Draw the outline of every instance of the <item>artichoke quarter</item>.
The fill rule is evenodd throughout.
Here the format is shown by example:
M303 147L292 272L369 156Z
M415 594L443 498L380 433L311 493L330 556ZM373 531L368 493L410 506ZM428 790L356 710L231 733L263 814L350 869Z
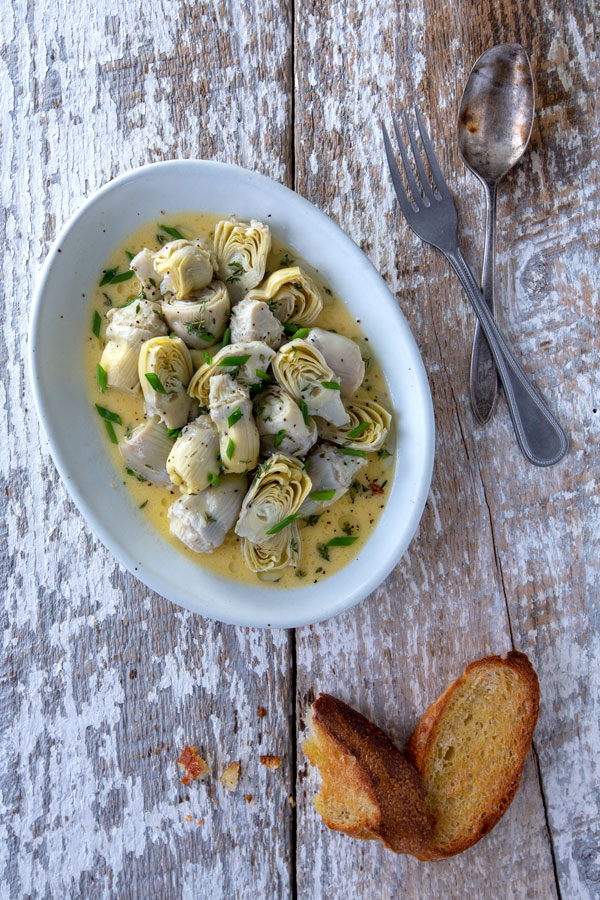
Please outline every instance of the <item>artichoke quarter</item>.
M299 267L289 267L280 269L274 272L265 280L263 284L249 292L245 299L259 300L267 303L274 314L280 321L293 323L299 325L308 326L315 322L323 308L323 299L320 291L315 282Z
M167 327L162 317L158 304L143 299L135 299L122 307L110 309L107 313L108 325L106 331L107 341L100 362L107 374L107 386L121 390L136 393L139 388L138 365L139 352L142 342L167 333Z
M153 416L135 428L129 436L124 436L119 443L119 450L128 466L138 475L151 483L163 485L169 485L170 481L166 466L168 457L174 442L168 433L166 426L160 420L158 416Z
M209 404L209 387L211 378L217 374L235 374L236 378L243 383L250 385L260 383L267 371L275 354L274 350L264 343L257 341L250 341L231 344L221 348L212 358L210 362L203 364L195 373L189 384L188 393L204 406Z
M300 461L281 453L276 453L260 466L244 501L235 530L240 537L246 538L256 544L269 544L272 537L289 528L301 505L311 490L311 479Z
M258 394L254 402L254 415L260 438L262 456L269 456L276 450L289 455L303 457L319 438L315 419L308 417L308 424L304 422L304 417L296 401L278 385L273 385L266 391Z
M182 301L173 296L162 302L162 311L170 331L182 339L187 346L193 349L203 349L214 344L222 338L227 326L230 309L230 301L226 286L221 281L214 281L207 287Z
M221 478L218 486L210 488L198 494L182 496L169 507L168 514L172 534L196 553L211 553L223 543L228 532L233 525L240 511L247 484L246 476L239 475L228 475Z
M241 473L254 468L258 463L260 440L258 431L252 415L253 409L248 387L226 374L212 375L210 382L209 402L210 416L217 428L220 435L221 462L226 472Z
M302 339L296 339L284 345L274 357L272 367L277 381L299 404L308 414L321 416L336 425L344 425L349 419L341 398L341 388L332 369L328 366L323 356L317 348Z
M195 494L205 490L211 482L211 476L216 477L219 471L219 435L214 425L208 416L204 415L184 427L171 449L166 464L166 470L172 483L179 487L182 493Z
M367 458L344 454L341 449L327 442L320 442L313 449L308 456L306 461L312 484L311 494L305 499L300 509L300 515L307 516L318 513L331 506L345 494L358 473L367 463ZM327 500L315 501L312 495L324 491L334 491L333 495Z
M186 391L193 369L189 350L179 338L157 337L143 343L139 354L138 371L144 397L147 416L158 415L169 429L183 427L187 422L191 404L191 400Z
M231 338L233 342L254 341L262 341L274 349L278 349L284 341L284 328L265 302L246 297L233 308L230 325L231 329Z
M323 420L318 421L319 434L331 441L350 449L361 450L365 452L373 452L379 450L384 444L388 434L391 423L391 414L377 402L367 396L355 396L345 405L351 420L347 424L337 427Z
M304 340L314 345L321 352L329 367L333 370L340 385L342 395L352 395L361 386L365 373L365 367L359 346L348 337L314 326Z
M204 239L199 239L190 241L181 239L166 243L154 256L154 268L157 275L161 280L160 288L162 295L173 294L179 299L183 299L208 286L213 279L216 260L213 249L208 241Z
M257 220L243 221L233 218L217 222L214 238L219 277L227 283L233 300L237 302L250 289L257 285L263 279L268 255L271 247L271 235L268 227Z

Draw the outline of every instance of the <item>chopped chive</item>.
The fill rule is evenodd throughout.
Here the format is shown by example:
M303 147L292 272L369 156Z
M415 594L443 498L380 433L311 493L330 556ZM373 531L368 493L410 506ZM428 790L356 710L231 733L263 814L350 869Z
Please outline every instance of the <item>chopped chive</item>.
M118 274L114 275L109 284L117 284L122 282L127 281L134 277L135 273L131 270Z
M96 309L94 312L92 328L93 334L98 338L100 337L100 333L102 321L101 316Z
M115 268L111 269L105 271L101 280L99 283L100 287L111 283L113 278L116 274L118 270L116 266Z
M240 407L236 407L228 417L228 425L231 429L242 417L242 412Z
M138 299L137 297L132 297L124 303L117 308L121 309L125 308L131 305L134 301Z
M130 262L131 261L134 259L135 256L136 255L127 250L125 250L125 254L128 258Z
M266 382L271 382L272 380L271 376L269 374L262 370L257 368L255 371L257 377Z
M294 514L285 518L266 532L267 535L273 535L278 533L298 518L300 517L299 514Z
M103 394L106 390L107 384L107 372L98 362L97 367L97 381L99 389Z
M154 373L145 373L145 376L148 381L153 389L157 392L161 394L167 394L167 392L158 376Z
M100 416L106 420L116 423L121 426L122 422L120 415L109 410L97 404L95 404L97 410Z
M145 500L144 502L139 505L139 509L144 509L146 506L148 502L148 500Z
M360 437L369 427L369 423L365 422L361 422L351 431L347 433L347 438L354 439Z
M284 329L286 333L293 335L299 330L299 326L292 324L294 323L285 322L284 325Z
M306 426L310 425L309 424L309 413L307 405L305 401L301 399L299 402L299 407L302 413L303 419Z
M159 223L158 227L172 237L176 239L184 239L183 235L175 228L169 226L163 225Z
M294 334L294 340L298 339L302 339L306 337L310 332L312 328L298 328Z
M251 399L255 398L257 395L266 389L266 385L262 383L258 383L250 386L249 393Z
M274 445L275 447L279 447L283 440L286 434L286 430L284 429L280 429L275 436L274 441Z
M212 360L210 353L209 352L205 350L203 356L204 354L204 360L207 365L211 364Z
M345 546L349 546L357 540L356 536L345 535L336 537L327 542L327 547Z
M229 326L225 331L223 336L222 343L222 347L224 347L230 344L231 340L231 329Z
M104 424L110 440L113 444L118 444L118 440L113 427L112 422L105 419Z
M311 499L317 502L328 501L332 499L336 493L336 489L317 491L310 494Z
M250 354L246 355L236 356L226 356L217 364L221 367L227 366L230 367L239 367L245 364L250 358Z
M179 428L167 429L167 433L169 438L173 439L177 439L181 433L182 429L180 426Z
M340 449L343 454L351 456L361 457L365 457L365 452L360 450L356 450L346 447L341 447Z
M147 482L147 479L143 476L136 472L132 468L128 467L126 467L126 473L132 477L135 477L138 481L143 482Z
M208 472L207 479L210 484L215 488L219 486L220 482L219 476L212 472Z
M229 441L226 450L226 454L228 459L231 460L234 453L235 447L235 445L232 439L229 439Z
M341 391L341 387L339 383L331 381L324 381L320 384L325 388L333 390Z

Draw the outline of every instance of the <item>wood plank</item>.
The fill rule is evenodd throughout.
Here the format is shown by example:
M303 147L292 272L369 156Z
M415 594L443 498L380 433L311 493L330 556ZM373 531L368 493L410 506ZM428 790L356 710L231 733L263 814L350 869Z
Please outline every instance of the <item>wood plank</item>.
M4 639L2 670L2 851L0 895L4 897L124 898L289 896L291 890L290 727L290 635L222 626L185 613L155 595L122 570L91 533L67 497L40 433L25 369L27 318L34 279L57 228L97 186L133 166L172 156L201 156L237 162L289 183L291 174L290 116L291 66L288 0L269 0L256 8L231 2L124 4L85 1L63 10L46 0L31 5L16 0L1 16L2 114L2 234L9 243L4 262L2 435L9 435L2 452ZM211 782L183 787L176 761L185 743L196 744L212 766ZM232 758L242 762L239 791L229 796L217 779ZM260 751L282 754L285 763L274 776L257 763ZM269 711L265 719L256 715L259 704Z
M418 535L396 571L365 604L346 616L298 633L298 708L301 713L314 690L330 690L358 707L402 743L423 710L470 659L516 647L529 653L541 676L543 705L536 738L544 794L532 755L515 802L495 831L467 854L432 867L327 832L309 803L319 779L305 767L299 770L298 896L327 897L352 878L353 897L371 897L375 880L382 896L428 896L503 896L510 879L512 897L555 897L554 850L563 897L596 897L593 875L597 851L598 805L592 775L598 744L596 638L592 623L593 576L597 571L594 483L598 463L589 456L594 363L592 252L598 236L592 208L596 190L585 167L597 139L597 116L584 69L592 55L591 9L582 4L506 2L499 5L457 3L439 13L431 3L302 4L297 18L296 181L298 190L334 217L363 248L386 277L416 335L430 378L437 422L437 456L431 493ZM476 182L459 161L454 139L454 121L463 84L476 57L491 44L519 38L531 52L538 72L538 122L531 155L501 190L497 295L502 298L501 321L563 421L573 427L573 450L554 470L537 471L520 459L503 402L489 430L477 431L469 408L467 375L473 320L458 285L443 259L412 236L399 215L384 164L378 120L417 101L429 122L451 185L459 192L463 242L474 267L481 265L483 198ZM544 803L554 832L549 840Z

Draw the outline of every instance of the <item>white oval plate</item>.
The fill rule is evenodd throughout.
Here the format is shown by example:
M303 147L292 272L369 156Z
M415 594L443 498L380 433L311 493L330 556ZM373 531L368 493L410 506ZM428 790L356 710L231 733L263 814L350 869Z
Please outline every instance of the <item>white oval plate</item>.
M36 403L55 464L74 501L96 535L128 570L157 593L192 611L228 623L251 626L294 627L316 622L346 611L373 591L397 564L416 531L426 500L431 478L434 449L434 423L431 396L421 357L408 325L382 278L354 242L330 219L297 194L263 176L241 168L210 161L176 160L140 167L112 181L95 193L63 228L49 254L40 277L30 320L30 367ZM162 214L193 210L258 219L268 223L274 235L314 266L360 322L384 371L392 400L397 443L396 471L386 507L369 541L357 557L340 572L318 583L291 589L253 587L222 579L185 558L155 531L124 489L111 489L117 474L106 450L83 372L83 344L90 331L88 293L110 252L136 227Z

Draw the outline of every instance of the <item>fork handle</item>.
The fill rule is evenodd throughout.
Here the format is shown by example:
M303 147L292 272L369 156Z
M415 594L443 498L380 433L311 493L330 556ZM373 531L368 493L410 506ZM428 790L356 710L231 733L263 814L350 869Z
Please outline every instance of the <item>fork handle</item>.
M513 355L504 337L498 328L470 269L459 248L454 251L444 252L455 271L473 307L491 350L500 377L519 446L527 459L536 466L547 466L557 463L568 450L568 440L560 425L529 381Z

